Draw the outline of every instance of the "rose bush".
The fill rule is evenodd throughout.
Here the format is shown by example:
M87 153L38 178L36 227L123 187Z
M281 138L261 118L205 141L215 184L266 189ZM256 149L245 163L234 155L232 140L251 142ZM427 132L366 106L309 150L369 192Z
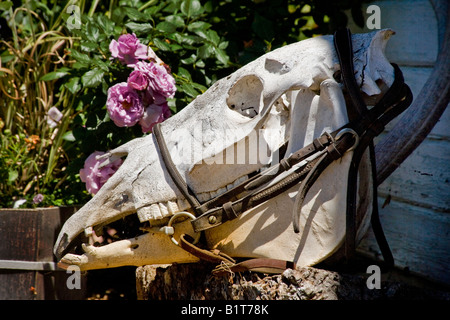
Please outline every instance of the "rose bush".
M152 49L142 45L134 33L121 35L118 40L112 40L109 46L112 58L117 58L121 63L133 68L126 82L117 83L108 89L106 106L110 119L119 127L130 127L140 123L143 133L151 132L154 125L167 119L171 114L165 98L173 98L176 91L175 79L171 76L169 69L155 53ZM91 194L96 194L101 187L118 168L122 162L117 161L100 169L96 157L105 153L96 151L84 161L84 166L79 173L82 182L85 182L87 191ZM150 59L150 62L140 61Z

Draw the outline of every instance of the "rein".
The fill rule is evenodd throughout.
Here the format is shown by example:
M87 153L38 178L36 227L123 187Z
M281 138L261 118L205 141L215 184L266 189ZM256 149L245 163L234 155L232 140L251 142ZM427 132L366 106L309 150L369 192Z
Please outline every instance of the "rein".
M347 112L349 116L349 123L330 133L324 133L310 144L298 150L288 157L264 171L257 174L222 194L202 204L175 167L165 142L159 123L154 126L153 133L163 161L169 174L180 191L189 203L195 215L191 222L196 233L216 227L239 216L248 210L284 192L294 186L299 185L298 193L294 204L293 217L294 232L299 233L299 218L302 206L308 192L321 174L329 165L349 151L353 150L348 179L345 248L345 256L348 261L356 250L356 208L358 168L363 155L368 148L372 167L373 197L371 223L385 262L388 267L393 266L393 258L382 229L378 214L376 170L373 139L383 131L386 124L405 110L412 103L412 94L409 88L404 82L402 72L396 64L392 64L395 71L395 81L379 102L369 110L365 104L354 76L351 34L348 29L340 29L333 36L341 67L342 79L351 101L347 106ZM181 235L179 246L202 260L220 264L212 273L219 274L227 271L236 272L247 270L266 270L280 272L289 267L295 267L295 263L272 259L251 259L238 263L232 258L216 250L200 249L189 235ZM294 166L318 153L318 156L296 169L281 180L270 186L265 186L282 173L288 171Z

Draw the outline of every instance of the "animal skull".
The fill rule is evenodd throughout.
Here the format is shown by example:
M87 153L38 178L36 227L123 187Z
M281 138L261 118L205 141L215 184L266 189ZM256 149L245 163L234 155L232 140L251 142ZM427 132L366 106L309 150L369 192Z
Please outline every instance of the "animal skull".
M254 171L263 170L279 160L277 150L288 140L286 157L326 131L332 132L348 122L343 86L338 79L340 67L332 36L321 36L286 46L266 54L216 83L177 114L163 123L161 129L172 158L182 176L201 201L206 201L238 184ZM134 265L198 262L197 258L173 243L169 236L158 231L175 213L190 210L189 204L178 189L167 172L152 134L129 142L103 156L106 164L120 157L126 157L122 165L93 198L64 224L55 245L54 252L63 267L78 265L82 270ZM233 257L264 257L294 261L300 266L314 265L336 252L343 242L345 234L345 212L348 169L352 150L325 170L308 194L300 218L301 230L299 234L293 232L291 214L297 192L296 187L249 210L236 219L204 232L207 246L211 249L216 248ZM373 105L394 82L393 68L384 56L384 48L393 31L385 30L352 36L355 76L368 104ZM115 221L132 217L136 213L141 224L146 224L145 233L97 247L87 243L93 229L97 231ZM371 213L371 167L366 155L359 168L358 212L358 239L362 237L367 229ZM175 240L183 233L194 235L190 222L186 220L175 224ZM74 243L80 240L84 242L82 254L67 253Z

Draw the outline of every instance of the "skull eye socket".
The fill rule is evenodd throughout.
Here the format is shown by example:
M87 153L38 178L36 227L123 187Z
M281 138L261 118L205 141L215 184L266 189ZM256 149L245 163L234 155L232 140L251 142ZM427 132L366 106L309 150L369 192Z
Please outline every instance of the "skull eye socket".
M236 82L229 91L226 101L228 106L230 110L237 112L244 116L249 118L253 118L258 115L261 109L262 105L262 100L263 84L261 80L257 76L253 75L243 77Z

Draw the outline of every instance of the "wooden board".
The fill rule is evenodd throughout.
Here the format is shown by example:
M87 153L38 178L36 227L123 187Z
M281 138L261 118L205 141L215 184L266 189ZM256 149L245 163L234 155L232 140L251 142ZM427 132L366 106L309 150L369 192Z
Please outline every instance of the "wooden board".
M388 196L405 203L427 208L440 212L450 213L450 145L438 140L426 139L397 170L380 185L379 190L380 195L387 197Z
M450 285L450 275L448 265L450 258L450 215L447 213L441 213L428 209L415 206L392 200L385 208L381 209L385 199L379 197L380 209L380 218L385 231L386 236L394 256L396 266L400 268L408 270L430 280ZM381 254L371 229L358 247L358 252L377 258L381 258Z
M436 59L438 44L437 22L434 11L429 1L425 0L408 0L394 1L373 1L363 4L364 21L367 21L368 15L365 9L370 5L376 5L380 8L381 18L381 28L392 28L397 33L391 39L386 49L386 54L389 60L403 66L433 66ZM350 19L349 26L353 33L369 32L374 31L365 27L361 29ZM347 16L351 16L348 12Z
M0 209L0 260L7 260L56 262L52 252L53 246L62 224L69 216L75 212L74 208L55 208L44 209ZM80 299L86 297L86 279L82 278L82 285L80 290L69 290L66 285L67 278L71 275L63 271L57 271L53 272L43 271L0 269L0 300Z
M432 280L450 284L450 277L447 272L450 261L450 138L450 113L448 107L427 138L409 157L379 188L379 204L385 203L386 199L390 199L389 205L381 210L382 222L396 259L396 266L408 269L412 272ZM405 81L410 87L415 97L419 94L432 71L438 51L438 37L437 20L431 3L426 0L411 0L391 1L372 1L363 5L364 9L373 4L381 8L381 28L391 28L397 32L387 44L386 55L390 61L398 63L404 74ZM372 233L370 232L358 249L362 253L370 255L378 255L379 251ZM350 21L350 28L353 33L372 31L366 28L362 29ZM395 125L396 119L386 127L386 133ZM365 20L369 16L365 12ZM382 139L382 135L376 141Z

